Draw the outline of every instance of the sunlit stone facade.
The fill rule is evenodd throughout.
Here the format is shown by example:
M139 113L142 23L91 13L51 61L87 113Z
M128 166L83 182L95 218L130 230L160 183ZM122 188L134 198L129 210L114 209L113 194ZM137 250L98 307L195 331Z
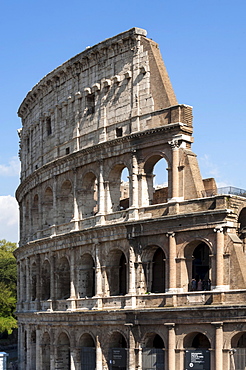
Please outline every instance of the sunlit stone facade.
M44 77L27 95L17 112L23 121L20 131L21 182L16 193L20 208L20 245L16 253L18 272L19 366L21 370L57 369L114 370L118 369L139 370L153 369L184 370L191 350L209 363L210 369L219 370L239 369L238 356L242 356L246 347L246 266L244 228L246 224L246 199L242 196L219 194L214 180L201 178L196 156L192 150L192 107L177 102L157 44L146 37L145 30L134 28L85 50ZM167 183L160 187L155 186L156 165L165 161L161 171L166 174Z

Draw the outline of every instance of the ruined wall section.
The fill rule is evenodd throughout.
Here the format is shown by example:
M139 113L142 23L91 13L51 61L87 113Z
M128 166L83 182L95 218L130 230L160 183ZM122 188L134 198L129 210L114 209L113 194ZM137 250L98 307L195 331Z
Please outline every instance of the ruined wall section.
M47 75L29 92L20 107L18 113L22 120L23 127L21 133L20 154L22 166L21 176L22 180L44 165L58 158L94 145L136 132L172 123L183 122L191 126L192 122L191 107L178 105L157 45L153 41L146 38L146 31L134 28L119 35L88 48Z

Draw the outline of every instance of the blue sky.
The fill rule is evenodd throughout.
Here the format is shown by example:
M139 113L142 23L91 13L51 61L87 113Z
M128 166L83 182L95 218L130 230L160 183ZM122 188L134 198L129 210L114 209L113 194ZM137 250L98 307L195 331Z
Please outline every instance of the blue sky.
M133 27L146 28L149 37L159 43L160 49L179 103L188 104L194 106L194 138L193 150L197 155L203 177L215 177L219 186L230 185L246 189L245 151L246 131L245 105L246 101L246 24L245 20L246 8L246 0L183 0L101 1L95 0L91 2L78 0L62 1L0 0L0 35L1 40L0 57L0 239L18 241L18 214L14 196L15 190L19 183L18 144L17 129L21 127L21 122L16 113L19 106L27 93L42 77L61 64L86 48Z

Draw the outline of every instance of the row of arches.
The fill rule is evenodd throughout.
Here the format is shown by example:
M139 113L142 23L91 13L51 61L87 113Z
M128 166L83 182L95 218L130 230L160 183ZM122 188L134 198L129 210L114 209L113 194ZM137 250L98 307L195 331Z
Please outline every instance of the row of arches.
M90 333L86 333L82 334L74 348L73 347L69 332L65 331L60 332L54 342L48 331L44 332L40 339L40 349L37 347L37 335L35 329L30 333L24 332L23 340L24 350L21 367L26 369L28 353L31 359L30 369L35 370L37 364L36 359L38 351L40 350L40 357L38 360L39 365L38 369L52 370L68 370L72 368L78 370L95 370L100 362L99 367L105 369L114 370L119 369L123 370L130 369L130 363L142 370L151 370L168 369L167 364L167 358L166 354L169 349L166 339L162 337L161 333L151 332L147 332L142 339L140 344L134 344L134 338L130 345L124 333L116 330L107 338L107 343L102 343ZM184 336L182 345L184 352L184 364L189 357L191 352L198 350L200 355L204 353L207 355L209 363L207 365L209 369L212 368L210 356L210 352L213 348L211 342L206 334L197 331L193 331ZM234 370L240 370L246 367L246 332L239 332L231 338L230 363ZM30 348L27 347L28 335L30 335ZM129 353L130 348L135 350L133 355ZM138 351L134 348L138 346ZM131 348L132 344L135 347ZM70 366L73 362L73 367Z
M59 258L45 258L41 264L38 260L34 260L30 265L30 272L28 264L21 264L21 289L20 300L25 301L29 299L34 302L37 298L44 301L52 298L54 299L63 300L71 297L71 286L73 283L75 298L88 298L96 295L109 296L125 295L131 291L129 274L131 273L130 258L123 249L113 248L106 256L106 260L96 262L92 253L86 252L80 256L76 252L76 257L74 262L71 261L71 256L61 254ZM168 286L169 273L168 270L168 257L163 249L156 245L152 245L145 248L142 255L142 261L134 264L135 278L134 284L138 294L153 293L166 293ZM197 241L190 243L187 247L186 257L187 279L185 290L210 290L211 286L211 274L210 249L207 244L201 241ZM96 279L100 279L100 282L102 291L100 293L96 284ZM30 273L30 284L28 280Z
M98 168L86 171L82 174L78 174L76 180L74 173L70 173L58 180L56 184L52 180L43 185L41 193L38 189L32 191L29 195L25 197L22 203L23 213L23 221L26 231L31 230L36 231L54 224L62 224L70 222L73 219L82 219L94 216L98 213L108 213L115 212L126 209L133 205L137 198L143 206L154 204L165 203L171 196L168 190L168 176L167 169L169 166L163 153L149 157L142 169L132 169L128 162L124 162L114 165L105 178L102 174L102 170ZM134 181L140 183L142 190L137 192L137 195L133 196ZM141 171L141 176L136 179L136 175Z

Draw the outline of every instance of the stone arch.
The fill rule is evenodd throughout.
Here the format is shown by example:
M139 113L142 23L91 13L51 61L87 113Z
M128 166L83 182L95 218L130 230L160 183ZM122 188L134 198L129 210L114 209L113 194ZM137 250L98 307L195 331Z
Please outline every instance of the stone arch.
M81 350L80 352L81 356L81 369L85 369L89 368L92 369L96 369L96 348L95 341L91 334L87 333L85 333L81 335L79 342L79 346Z
M142 363L143 369L151 368L152 369L164 369L165 361L165 346L163 338L158 334L154 332L151 332L146 334L143 342L142 357Z
M164 293L166 288L166 255L163 249L157 245L150 245L145 247L143 253L142 259L143 273L146 291L146 292L159 293Z
M119 249L114 249L109 253L108 258L109 264L107 267L108 282L109 286L109 291L111 296L118 295L125 295L127 292L128 282L127 278L128 274L127 262L125 254Z
M95 264L91 254L87 253L86 253L81 256L81 257L78 263L78 297L81 298L87 297L91 297L95 295Z
M168 174L167 175L167 183L155 187L154 180L155 177L154 170L155 167L160 160L166 160L166 168L163 168L165 172L169 167L169 161L167 157L164 153L159 152L152 155L146 158L144 163L142 177L142 201L143 205L149 205L153 204L166 203L171 196L171 192L170 181Z
M211 343L208 337L204 333L195 331L195 332L188 333L184 338L183 345L184 348L200 348L207 349L211 348Z
M59 201L60 199L58 219L59 224L67 223L70 222L73 217L74 209L74 200L73 195L72 182L68 179L67 179L62 182L61 188L60 186Z
M57 299L68 299L70 296L70 266L67 257L63 256L59 260L57 264L56 271L56 295Z
M47 332L45 332L42 337L41 342L41 363L42 369L49 370L50 370L50 346L51 342L49 333Z
M50 264L48 260L46 259L43 263L41 269L41 300L48 300L50 297L51 292L50 291L50 278L51 273Z
M35 194L33 198L32 207L32 212L31 216L33 232L36 232L39 228L39 198L38 194Z
M35 301L37 294L37 267L35 262L33 262L31 266L31 301Z
M43 208L44 226L51 226L54 222L53 202L53 191L51 187L49 186L44 190Z
M184 255L186 263L186 274L183 278L185 290L195 291L198 290L210 290L211 288L212 271L211 252L211 247L208 243L201 239L197 239L187 243L184 249Z
M87 172L83 177L82 181L81 194L81 201L80 199L82 218L84 218L94 216L98 211L98 181L96 175L92 172Z
M56 360L55 369L58 370L69 370L70 368L70 341L68 336L65 332L61 332L58 337L57 342L57 349Z
M238 219L238 234L240 239L242 240L243 244L244 251L245 253L246 245L246 207L242 208L239 214Z
M231 342L231 348L233 348L233 351L231 351L231 357L230 359L233 364L235 369L242 369L246 368L246 333L245 331L243 332L239 332L232 337Z
M128 167L123 163L119 163L121 164L114 165L109 174L108 181L108 193L107 197L108 211L111 212L115 212L129 207L129 188L130 184L128 187L128 191L122 182L121 175L123 170ZM127 200L128 197L128 202Z
M126 338L124 334L119 331L114 331L109 334L108 342L109 348L127 348L128 346Z

